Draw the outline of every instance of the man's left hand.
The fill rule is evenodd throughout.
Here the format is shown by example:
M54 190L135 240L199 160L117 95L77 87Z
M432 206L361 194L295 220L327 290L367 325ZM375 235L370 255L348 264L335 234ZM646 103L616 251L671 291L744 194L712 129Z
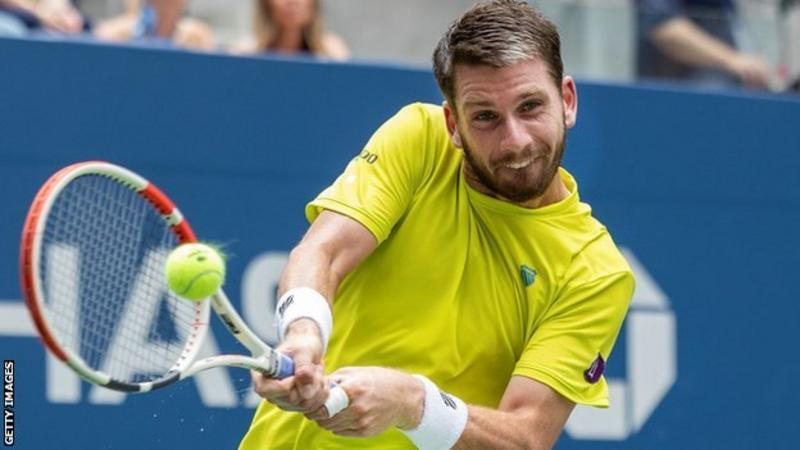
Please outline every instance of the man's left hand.
M415 428L420 422L424 404L425 390L422 382L412 376L396 370L378 367L350 367L340 369L330 375L329 379L343 388L348 395L350 402L348 408L329 419L324 408L307 414L308 419L315 420L321 427L339 435L354 437L365 437L377 435L393 426L404 429Z

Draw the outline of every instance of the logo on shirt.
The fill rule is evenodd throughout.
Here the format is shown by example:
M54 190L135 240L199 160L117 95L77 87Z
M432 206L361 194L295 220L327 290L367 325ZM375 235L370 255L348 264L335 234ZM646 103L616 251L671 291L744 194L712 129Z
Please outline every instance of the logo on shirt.
M537 271L525 265L520 266L520 274L523 282L526 287L532 285L535 281L537 275Z
M363 150L356 158L356 159L360 159L365 161L370 164L374 164L378 159L378 155L374 153L372 153L366 150Z
M597 357L586 371L584 371L584 378L588 383L593 384L597 382L603 374L605 367L605 362L601 355L598 353Z

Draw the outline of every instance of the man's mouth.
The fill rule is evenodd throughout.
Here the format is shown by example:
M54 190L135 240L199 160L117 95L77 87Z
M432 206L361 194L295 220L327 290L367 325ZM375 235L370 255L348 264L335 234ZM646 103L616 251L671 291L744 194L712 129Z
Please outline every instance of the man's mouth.
M528 166L532 163L533 158L529 158L520 161L507 163L506 163L501 166L508 169L517 170L522 169Z

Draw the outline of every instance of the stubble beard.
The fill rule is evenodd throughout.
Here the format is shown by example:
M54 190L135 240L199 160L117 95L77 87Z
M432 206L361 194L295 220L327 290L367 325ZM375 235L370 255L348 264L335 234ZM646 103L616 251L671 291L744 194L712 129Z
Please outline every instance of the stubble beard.
M556 175L561 164L566 144L566 131L563 131L561 138L553 151L546 153L554 155L552 159L544 169L541 175L530 180L526 180L527 174L522 173L510 180L503 180L493 174L489 169L479 162L466 141L462 142L463 146L465 164L477 178L479 182L495 195L516 203L524 203L541 196L545 193ZM532 157L535 153L529 149L523 152L523 158ZM497 168L510 160L502 160L494 163Z

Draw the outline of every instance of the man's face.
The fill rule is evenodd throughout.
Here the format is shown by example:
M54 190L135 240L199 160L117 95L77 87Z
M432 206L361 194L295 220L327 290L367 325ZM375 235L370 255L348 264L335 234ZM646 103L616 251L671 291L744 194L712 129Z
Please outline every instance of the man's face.
M544 195L552 184L564 151L566 129L574 125L577 101L574 83L570 77L565 77L561 86L563 96L548 73L546 64L536 58L499 69L482 65L458 65L455 69L455 111L450 104L444 108L453 143L465 151L465 173L471 185L482 192L524 205Z

